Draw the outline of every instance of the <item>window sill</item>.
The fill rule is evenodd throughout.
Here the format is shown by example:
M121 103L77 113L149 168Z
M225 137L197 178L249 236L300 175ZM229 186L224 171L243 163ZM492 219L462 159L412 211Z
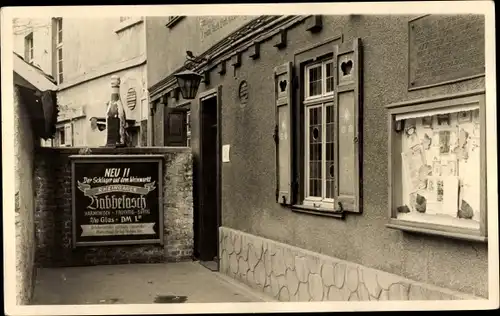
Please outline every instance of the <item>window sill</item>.
M168 28L171 28L177 24L180 20L184 18L184 16L177 16L171 19L171 20L167 22L165 26Z
M393 229L401 230L405 232L422 234L438 236L450 238L470 241L477 242L487 242L487 237L476 234L472 231L469 233L461 231L455 230L452 227L446 230L442 229L434 229L430 227L419 227L419 225L414 225L410 223L401 222L396 220L392 220L390 224L386 224L386 227Z
M330 217L341 219L344 219L344 212L336 212L330 209L321 208L317 208L303 205L294 205L292 206L291 207L292 211L301 213L305 213L314 215Z
M114 30L115 33L119 33L135 25L143 22L143 18L141 17L134 17L136 18L131 18L124 21L120 23L118 27Z

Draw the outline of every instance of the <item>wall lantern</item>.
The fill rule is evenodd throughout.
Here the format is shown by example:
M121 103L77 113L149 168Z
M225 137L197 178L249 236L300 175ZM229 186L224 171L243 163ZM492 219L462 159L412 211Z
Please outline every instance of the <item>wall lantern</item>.
M174 75L176 78L178 86L182 95L183 99L190 100L195 98L200 84L203 77L202 75L188 68L193 67L193 64L197 65L208 59L196 57L188 50L185 64L186 70L180 72Z

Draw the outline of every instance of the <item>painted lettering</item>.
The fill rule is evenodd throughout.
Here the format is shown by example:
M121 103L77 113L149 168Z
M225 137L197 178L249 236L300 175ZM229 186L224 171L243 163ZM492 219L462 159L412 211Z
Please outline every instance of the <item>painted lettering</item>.
M105 177L118 177L120 173L120 168L106 168L105 171Z
M144 196L136 197L128 197L125 195L118 197L114 195L104 195L104 197L99 197L93 196L91 197L92 203L86 208L93 209L99 209L103 210L108 209L115 210L123 208L141 209L145 209L147 205L146 200Z

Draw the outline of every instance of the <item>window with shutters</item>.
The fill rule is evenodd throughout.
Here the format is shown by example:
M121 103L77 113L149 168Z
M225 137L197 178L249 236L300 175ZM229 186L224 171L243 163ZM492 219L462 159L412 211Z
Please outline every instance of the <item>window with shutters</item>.
M357 38L344 43L334 40L326 44L320 45L296 54L294 60L295 64L289 63L274 68L276 99L276 125L275 130L277 179L276 194L277 202L294 210L326 215L362 212L361 193L362 174L361 169L362 163L361 152L362 116L361 41Z

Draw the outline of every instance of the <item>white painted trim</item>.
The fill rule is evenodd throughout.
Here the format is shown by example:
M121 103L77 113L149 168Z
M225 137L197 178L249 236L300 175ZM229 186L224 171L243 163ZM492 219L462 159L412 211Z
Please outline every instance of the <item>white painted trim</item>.
M198 99L201 101L203 101L207 99L217 95L217 88L215 88L199 93Z
M448 114L479 109L479 100L475 101L477 102L472 102L468 104L464 104L457 106L453 106L449 107L429 110L412 113L399 114L395 115L395 120L398 121L411 118L416 118L428 116L432 116L440 114Z
M305 74L304 86L305 90L304 92L305 98L304 102L310 101L309 102L313 101L327 97L333 97L334 93L333 91L326 93L326 64L333 63L333 59L327 59L320 62L317 62L310 65L306 66L304 70ZM316 68L320 65L321 73L321 94L312 96L310 96L309 85L310 81L309 74L309 70L312 68Z
M59 87L59 91L61 91L76 85L114 73L125 70L131 68L139 66L146 63L146 55L141 55L131 59L117 64L113 64L100 67L96 70L92 72L81 75L75 78L68 82L63 83Z
M17 55L13 53L14 57L13 63L14 72L27 81L33 85L37 90L42 91L57 91L57 86L51 81L42 74L33 66L27 63Z
M130 18L119 23L119 24L114 30L115 33L119 33L135 25L143 22L144 21L143 17L130 17Z

